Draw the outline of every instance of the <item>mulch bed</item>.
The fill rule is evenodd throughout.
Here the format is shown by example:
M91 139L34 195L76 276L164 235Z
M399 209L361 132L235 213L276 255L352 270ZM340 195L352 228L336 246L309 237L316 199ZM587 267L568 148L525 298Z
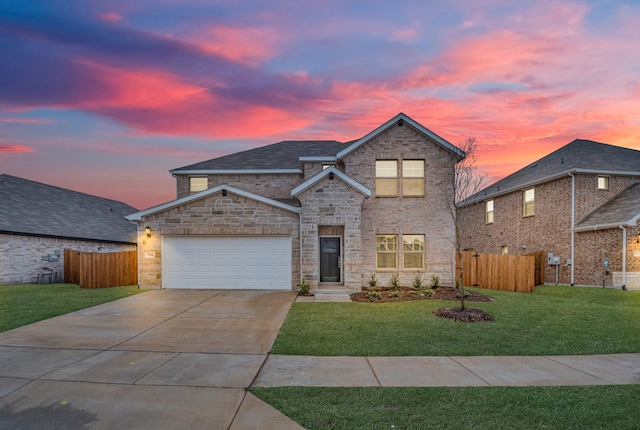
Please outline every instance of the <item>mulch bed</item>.
M368 288L360 292L350 294L351 300L355 302L371 302L375 303L396 302L419 300L450 300L459 301L456 289L449 287L440 287L433 289L434 294L430 296L426 294L422 295L417 291L411 288L400 287L401 295L398 297L388 297L395 289L388 287L376 287L374 288ZM468 295L464 301L477 302L488 302L495 301L491 298L478 293L466 291ZM378 291L382 297L381 299L369 298L367 295L369 291Z
M383 303L419 300L444 300L459 301L457 294L457 290L451 287L441 287L433 289L434 295L423 294L411 288L402 287L398 288L401 292L398 297L389 296L395 291L393 288L377 287L372 287L360 292L350 294L351 301L358 302ZM480 309L470 308L451 307L433 310L433 315L443 318L447 318L463 322L476 322L495 321L491 315ZM488 302L495 300L476 292L466 291L465 302ZM372 298L368 296L369 291L376 291L380 294L381 298Z

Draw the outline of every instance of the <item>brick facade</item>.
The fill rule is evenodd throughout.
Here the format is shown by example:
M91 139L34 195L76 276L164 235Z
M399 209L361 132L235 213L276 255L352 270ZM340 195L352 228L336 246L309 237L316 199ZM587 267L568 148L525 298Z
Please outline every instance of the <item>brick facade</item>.
M450 186L453 169L448 151L431 141L411 127L393 127L357 149L345 159L345 173L354 178L374 192L373 198L363 201L362 208L362 244L361 285L365 286L370 275L375 273L381 285L386 285L392 274L398 273L402 284L409 286L416 273L420 273L426 282L434 275L438 275L443 284L451 285L453 277L454 245L454 232L453 221L445 206L447 200L453 198ZM375 163L376 159L397 159L400 166L403 159L425 159L425 197L405 197L401 196L395 197L375 197ZM404 234L425 234L425 267L421 270L405 270L400 267L396 270L376 270L376 238L377 234L395 234L400 236Z
M136 251L136 244L121 244L105 242L84 241L80 240L8 234L0 234L0 285L31 283L38 283L40 274L44 272L43 268L52 269L56 281L62 281L64 270L64 249L86 252L111 252ZM60 257L44 260L42 259L56 252L60 250Z
M561 263L558 269L558 279L561 284L571 284L571 268L567 261L571 258L571 215L572 177L567 175L535 186L535 215L523 217L523 192L527 187L491 198L494 203L494 222L489 224L485 223L485 201L462 208L462 248L469 248L482 253L499 254L503 246L508 247L508 254L521 255L538 251L545 251L560 257ZM575 232L574 284L583 285L616 285L613 274L622 270L621 244L623 232L618 228L592 232ZM575 173L575 213L574 220L576 224L584 217L634 182L639 181L640 177L620 176L609 176L609 190L597 190L597 174ZM636 272L638 264L629 244L627 255L627 272ZM544 280L548 283L556 283L556 266L546 266ZM608 270L603 267L605 259L610 262ZM633 234L634 228L628 228L628 235Z

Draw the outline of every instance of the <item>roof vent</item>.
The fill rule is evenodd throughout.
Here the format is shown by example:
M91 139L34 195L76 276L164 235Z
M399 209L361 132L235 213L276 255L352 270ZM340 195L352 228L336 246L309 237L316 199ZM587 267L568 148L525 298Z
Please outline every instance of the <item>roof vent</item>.
M532 168L533 168L537 166L537 163L535 163L530 166Z

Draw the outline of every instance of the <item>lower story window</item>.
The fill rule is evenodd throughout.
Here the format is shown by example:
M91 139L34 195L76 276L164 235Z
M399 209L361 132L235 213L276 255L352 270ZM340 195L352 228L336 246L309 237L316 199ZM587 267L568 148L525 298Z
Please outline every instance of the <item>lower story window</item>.
M397 235L376 235L376 269L397 269L398 236Z
M403 235L403 262L404 269L422 269L423 267L425 243L425 239L424 235Z

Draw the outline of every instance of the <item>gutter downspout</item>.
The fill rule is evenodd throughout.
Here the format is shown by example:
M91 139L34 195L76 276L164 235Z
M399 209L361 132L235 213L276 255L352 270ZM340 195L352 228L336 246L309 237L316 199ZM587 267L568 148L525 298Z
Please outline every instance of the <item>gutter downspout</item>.
M133 224L136 224L137 230L136 245L137 263L137 278L138 280L137 285L138 283L137 288L140 289L140 263L139 265L140 259L140 245L139 243L141 230L140 229L140 223L135 221L129 220L128 221Z
M626 290L626 259L627 237L627 232L626 228L622 225L620 225L619 228L622 229L623 234L622 243L622 290Z
M575 213L575 177L573 173L569 172L569 176L571 176L572 183L571 184L571 235L570 252L571 256L570 285L574 287L575 271Z
M303 253L302 244L303 246L302 233L302 211L300 211L299 214L299 278L301 282L303 278L303 273L302 269L303 265L303 259L302 257Z

